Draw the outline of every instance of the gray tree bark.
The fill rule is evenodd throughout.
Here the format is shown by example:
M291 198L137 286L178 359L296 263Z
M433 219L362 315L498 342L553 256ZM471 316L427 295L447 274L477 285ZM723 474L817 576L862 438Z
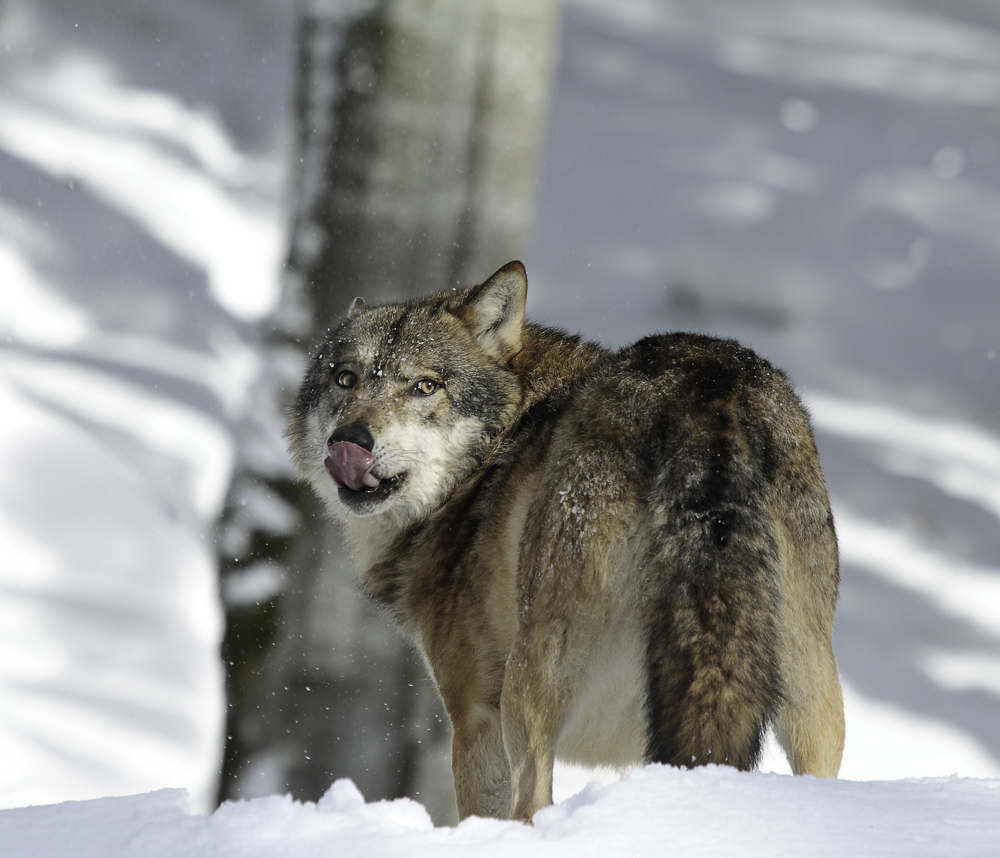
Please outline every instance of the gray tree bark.
M557 29L557 0L385 0L375 3L338 4L316 1L303 8L299 38L300 76L296 104L299 158L294 193L297 206L289 258L289 297L306 329L300 340L311 346L359 294L369 301L395 300L478 282L522 252L530 222ZM293 535L256 541L256 557L270 552L287 570L281 595L266 605L266 632L254 636L250 617L230 636L231 690L237 709L230 718L229 796L286 788L299 798L317 799L337 777L351 777L369 800L409 795L423 802L438 823L455 818L449 762L450 731L427 672L385 619L357 594L352 561L318 504L302 488L285 482L275 488L299 510L300 529Z

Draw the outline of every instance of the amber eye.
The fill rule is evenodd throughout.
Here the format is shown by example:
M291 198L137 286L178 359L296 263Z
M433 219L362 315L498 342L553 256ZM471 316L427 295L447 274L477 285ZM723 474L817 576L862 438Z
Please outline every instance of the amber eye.
M411 391L415 395L429 396L438 390L441 384L431 379L420 379L414 386Z
M341 371L336 378L336 382L340 387L347 388L351 388L355 386L357 382L357 377L353 372L347 371Z

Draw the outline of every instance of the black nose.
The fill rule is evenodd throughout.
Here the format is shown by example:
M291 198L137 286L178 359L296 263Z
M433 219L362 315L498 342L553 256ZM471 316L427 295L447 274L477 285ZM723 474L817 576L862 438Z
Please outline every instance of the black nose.
M328 445L346 441L357 445L370 452L374 446L374 439L368 429L364 426L359 424L338 427L329 438Z

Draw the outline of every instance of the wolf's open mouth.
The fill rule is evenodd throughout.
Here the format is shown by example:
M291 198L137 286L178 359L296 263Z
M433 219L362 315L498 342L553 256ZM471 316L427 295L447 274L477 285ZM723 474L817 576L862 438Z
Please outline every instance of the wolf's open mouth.
M348 506L357 509L379 503L399 488L405 477L405 472L389 477L379 477L373 473L377 463L375 456L366 448L348 441L338 441L328 446L328 454L324 462L327 473L337 486L340 499Z
M367 487L357 490L342 486L338 488L338 494L341 500L346 506L356 509L362 507L369 507L383 501L400 488L406 477L406 472L382 479L373 487Z

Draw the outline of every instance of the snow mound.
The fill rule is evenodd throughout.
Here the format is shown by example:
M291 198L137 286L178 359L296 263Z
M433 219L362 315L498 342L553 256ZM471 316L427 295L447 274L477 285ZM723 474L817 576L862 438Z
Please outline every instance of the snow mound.
M886 782L827 781L770 774L748 774L714 766L690 772L650 765L605 788L593 784L577 795L536 815L534 828L511 822L471 818L453 828L434 828L423 806L407 799L367 804L352 782L339 780L317 804L299 804L286 797L271 797L225 804L207 818L189 814L184 790L166 790L133 797L101 799L0 812L0 841L8 858L91 858L155 858L184 855L263 856L438 856L444 854L491 856L523 855L581 856L670 854L676 856L825 856L862 855L953 856L994 854L1000 838L1000 780L932 779Z

